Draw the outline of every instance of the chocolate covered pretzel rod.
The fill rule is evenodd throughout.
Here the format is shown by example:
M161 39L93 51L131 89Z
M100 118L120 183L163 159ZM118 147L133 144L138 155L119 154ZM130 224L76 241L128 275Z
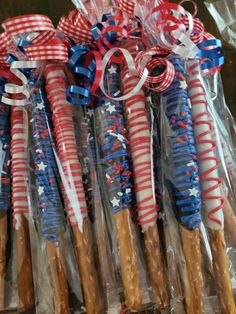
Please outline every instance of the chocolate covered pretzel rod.
M46 241L47 256L50 269L51 281L53 290L54 304L54 310L56 314L66 314L70 313L68 295L68 291L66 270L64 258L64 254L61 243L63 237L65 220L61 198L59 190L58 177L58 172L53 149L53 141L50 133L49 110L45 94L42 89L38 89L33 95L31 118L34 142L34 151L35 173L37 187L41 232Z
M29 222L28 222L30 210L29 195L29 169L28 146L28 114L27 110L21 107L14 106L12 109L11 122L11 134L12 138L11 145L12 167L12 199L14 222L13 220L16 238L17 262L17 270L18 292L20 305L20 309L26 311L34 309L34 293L33 278L30 239L29 230Z
M74 124L72 116L72 108L70 103L66 99L66 95L67 81L63 65L55 64L48 64L45 69L46 85L47 93L53 114L52 117L58 154L62 169L61 169L63 180L64 191L63 195L65 201L68 218L72 227L74 235L77 262L79 268L87 313L103 313L103 301L99 289L99 285L97 272L94 259L94 254L90 230L90 222L88 216L88 211L82 178L82 171L78 156L78 150L75 135Z
M172 180L176 204L178 219L180 223L180 229L187 272L187 280L185 290L185 297L187 313L204 313L203 296L203 279L201 267L200 232L199 228L201 221L200 210L201 204L199 178L198 171L196 151L192 123L191 110L188 99L188 93L185 75L184 63L178 56L174 56L168 59L173 65L175 70L175 76L173 81L169 87L162 93L164 110L169 124L170 129L165 132L168 141L167 156L169 156L169 164L171 168Z
M160 308L165 308L169 306L169 295L167 285L167 280L164 267L158 230L156 223L157 217L157 205L155 197L155 193L153 183L153 171L151 149L151 141L150 124L146 109L146 98L142 89L125 101L125 111L127 119L128 129L128 136L131 153L134 174L135 192L137 203L138 218L144 234L145 243L148 267L151 284L153 302ZM134 75L130 76L128 67L125 65L121 72L122 86L124 94L128 94L138 83L139 79ZM130 53L135 56L135 44L129 46Z
M117 238L119 249L119 257L125 297L125 303L128 309L137 311L141 309L142 301L142 295L140 277L140 273L138 267L137 250L135 242L130 210L132 206L132 189L130 165L127 148L126 131L124 121L123 102L115 101L101 95L98 107L95 111L96 121L98 133L98 142L100 145L100 150L101 162L104 169L104 173L109 201L110 208L114 216L116 228ZM121 85L120 76L120 69L118 65L114 63L110 63L105 79L105 85L109 95L113 97L120 92Z
M221 180L218 173L218 167L219 161L215 154L216 146L211 129L211 122L209 118L209 114L208 103L205 90L203 86L200 74L200 66L198 61L189 62L189 75L187 81L189 89L189 94L192 106L192 110L191 111L194 122L193 126L199 162L199 168L201 179L201 185L203 204L203 214L205 223L208 229L213 259L213 266L216 286L220 305L222 313L236 313L235 305L232 291L232 287L229 272L228 258L227 256L224 235L224 216L223 211L224 199L221 192Z
M6 264L6 249L8 236L7 231L8 233L7 226L8 222L7 218L7 214L10 207L10 196L11 182L10 177L11 173L10 162L10 123L11 111L10 107L0 102L0 144L1 160L0 164L1 174L0 183L1 181L0 198L0 309L5 309L5 286Z

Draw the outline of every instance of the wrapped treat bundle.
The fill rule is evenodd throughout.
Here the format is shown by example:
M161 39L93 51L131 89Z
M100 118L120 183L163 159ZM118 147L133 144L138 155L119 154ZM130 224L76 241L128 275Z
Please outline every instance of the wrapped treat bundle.
M146 311L150 313L223 314L236 314L235 300L236 278L236 200L235 123L224 99L220 73L224 60L220 41L207 32L203 24L197 17L197 5L191 1L194 6L193 15L184 8L184 0L179 5L168 1L104 0L74 0L75 9L61 18L56 30L48 16L38 14L26 15L10 18L2 23L5 32L0 35L0 148L1 155L0 202L0 310L6 312L57 314L78 313L101 314L117 314ZM206 6L219 21L226 21L219 27L226 39L234 45L235 38L233 34L234 20L233 1L225 1L227 9L223 13L220 1L207 1Z

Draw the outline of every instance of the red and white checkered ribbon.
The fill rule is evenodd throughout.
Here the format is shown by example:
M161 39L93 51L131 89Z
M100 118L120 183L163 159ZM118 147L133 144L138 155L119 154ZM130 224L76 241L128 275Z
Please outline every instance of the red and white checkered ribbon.
M57 29L70 38L78 44L84 44L82 43L90 44L90 46L93 42L93 39L91 29L92 26L88 20L83 16L79 10L75 9L70 12L68 18L64 16L60 19Z
M11 42L11 37L5 32L1 34L0 35L0 67L9 67L10 65L7 61L8 52L10 45L11 47L12 40Z
M39 60L56 60L64 62L68 62L68 55L67 46L60 40L56 38L56 31L54 27L50 18L44 15L36 14L26 15L15 17L8 19L1 24L5 30L7 34L13 38L24 34L26 40L30 42L32 45L25 46L24 50L27 56L30 61Z

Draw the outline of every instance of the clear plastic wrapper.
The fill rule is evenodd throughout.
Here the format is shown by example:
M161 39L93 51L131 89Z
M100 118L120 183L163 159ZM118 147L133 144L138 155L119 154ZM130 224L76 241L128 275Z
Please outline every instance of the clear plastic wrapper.
M204 2L207 8L214 19L219 30L221 34L225 41L235 47L236 45L236 37L235 33L236 29L236 4L234 0L227 0L223 1L217 0L212 0L214 1L209 0Z

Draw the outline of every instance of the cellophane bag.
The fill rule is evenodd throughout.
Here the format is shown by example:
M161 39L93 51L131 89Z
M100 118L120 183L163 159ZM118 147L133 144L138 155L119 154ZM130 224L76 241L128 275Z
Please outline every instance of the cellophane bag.
M70 129L62 130L55 123L55 115L63 113L60 109L60 103L48 91L59 92L61 102L66 105L66 89L63 84L63 79L67 81L63 70L64 65L59 63L55 65L50 61L47 65L43 62L19 60L12 63L11 70L15 67L22 71L17 73L23 84L22 89L16 84L13 89L8 86L14 100L14 106L17 114L14 123L16 131L30 127L30 132L26 133L21 141L20 135L16 133L16 144L23 145L25 154L30 153L30 159L23 160L32 170L30 176L30 187L26 194L22 194L17 200L23 202L19 205L25 205L26 200L33 198L30 215L33 224L31 237L32 265L34 277L34 290L35 300L30 297L30 302L36 307L36 313L47 313L58 312L69 313L75 311L83 311L83 297L81 291L80 278L81 268L86 269L93 258L89 259L92 249L83 250L87 247L90 237L90 233L85 221L85 233L88 241L84 243L79 240L83 231L83 222L82 211L86 205L80 170L79 163L73 168L76 163L76 143L72 141L75 136L72 127L73 122L70 113L71 106L65 107L65 118ZM33 15L37 21L34 25L36 31L43 31L39 24L45 20L50 24L49 18L41 15ZM26 288L25 297L28 297L29 290L26 285L28 277L27 259L25 259L24 270L25 277L21 284ZM6 21L5 28L9 33L10 25L16 21L27 23L28 16ZM28 58L27 44L34 36L26 35L20 31L21 39L25 38L25 58ZM18 157L24 158L21 147L15 148ZM59 42L59 46L67 53L67 48ZM29 148L23 140L29 139L31 144ZM86 253L86 265L79 260L84 258ZM82 201L77 198L77 193L82 194ZM80 186L75 193L75 182ZM17 193L22 193L23 187L19 187ZM15 164L19 167L20 163L18 159ZM49 90L51 82L53 82L53 88ZM80 255L76 254L80 248ZM19 242L23 241L21 235ZM80 206L80 201L85 203ZM23 214L19 211L17 215Z
M234 0L226 0L223 2L218 0L214 1L209 0L204 2L208 10L212 16L216 23L218 29L225 41L234 47L235 47L236 43L236 38L235 34L236 28L236 4Z

